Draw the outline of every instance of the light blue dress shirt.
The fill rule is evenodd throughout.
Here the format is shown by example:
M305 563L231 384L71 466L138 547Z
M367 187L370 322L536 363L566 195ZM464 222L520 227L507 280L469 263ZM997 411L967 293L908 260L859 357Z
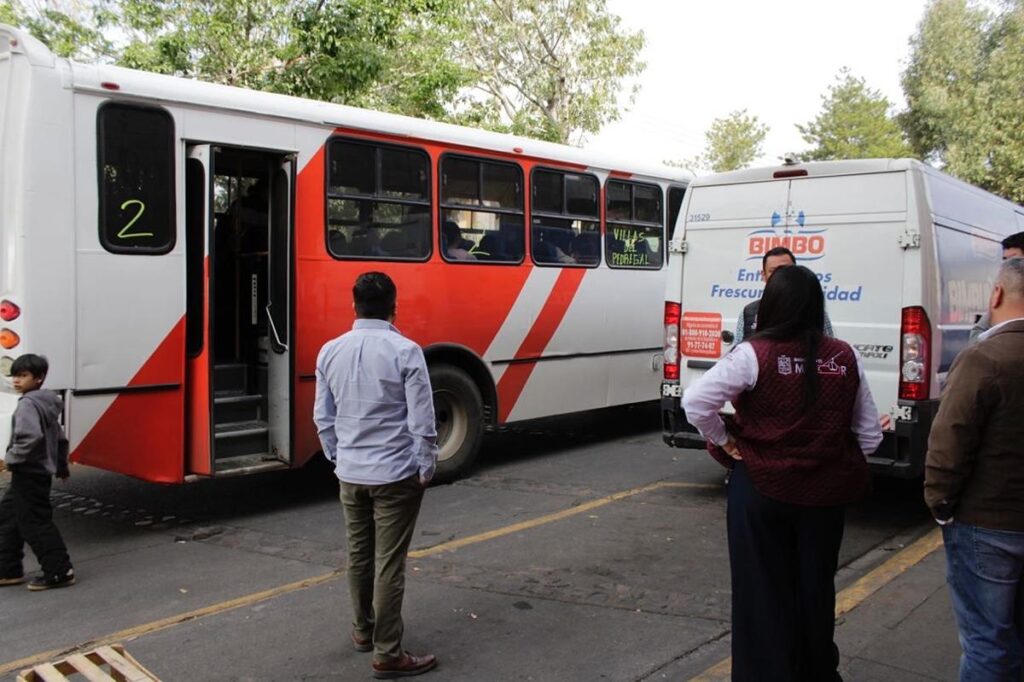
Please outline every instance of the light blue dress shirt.
M425 482L433 476L437 458L435 417L429 376L422 348L407 339L388 321L357 318L351 331L325 344L318 355L316 366L316 393L314 419L325 456L335 464L336 475L343 482L367 485L379 485L396 482L417 475Z

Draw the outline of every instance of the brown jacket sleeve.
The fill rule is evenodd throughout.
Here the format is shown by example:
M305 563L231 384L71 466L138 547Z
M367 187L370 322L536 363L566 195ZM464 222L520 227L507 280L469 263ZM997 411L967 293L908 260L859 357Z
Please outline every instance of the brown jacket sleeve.
M995 390L993 379L994 363L974 346L963 351L953 363L937 414L930 431L925 467L924 497L935 519L944 520L953 516L962 491L973 471L991 400L990 392Z

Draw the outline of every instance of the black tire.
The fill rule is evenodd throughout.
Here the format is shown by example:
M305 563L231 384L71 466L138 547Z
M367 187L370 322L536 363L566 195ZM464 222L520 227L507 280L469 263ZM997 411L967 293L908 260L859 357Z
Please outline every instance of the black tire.
M444 364L430 367L429 372L433 393L438 436L438 460L435 480L439 482L451 481L465 474L469 469L479 453L484 431L483 414L483 400L479 389L469 375L459 368Z

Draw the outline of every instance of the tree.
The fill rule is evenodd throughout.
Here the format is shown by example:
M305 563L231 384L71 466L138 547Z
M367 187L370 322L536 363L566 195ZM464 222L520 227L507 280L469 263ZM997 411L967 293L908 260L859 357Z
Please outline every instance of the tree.
M822 110L814 120L806 124L796 126L805 141L815 147L799 156L805 161L862 158L904 157L911 154L911 149L905 140L898 122L889 114L892 105L881 92L868 88L864 79L855 77L848 68L842 68L836 76L836 81L822 97Z
M461 121L562 143L580 143L585 135L620 117L619 94L627 80L640 74L646 65L638 58L645 41L641 32L632 32L620 27L620 19L607 11L606 0L467 0L462 39L457 47L463 65L470 71L478 95L461 103ZM626 87L628 101L632 101L638 86Z
M341 103L366 106L419 116L445 117L447 105L464 83L465 75L438 46L449 46L452 39L443 32L454 30L456 5L452 0L348 0L339 3L320 0L171 0L123 0L125 23L133 34L120 59L130 67Z
M618 117L623 83L643 70L638 56L643 44L642 33L622 30L618 17L606 12L606 0L221 0L55 0L0 0L0 18L28 29L59 54L92 61L105 61L148 71L498 129L562 142L575 141ZM624 88L631 97L637 87Z
M1024 81L1024 1L1010 0L1002 3L1002 11L994 14L978 3L967 0L932 0L911 42L911 56L902 80L909 107L900 119L916 151L951 174L1018 202L1024 202L1024 113L1020 108L1021 85Z
M0 0L0 22L24 28L50 48L55 54L83 61L97 61L110 54L111 44L104 34L104 29L112 19L106 5L101 1L84 6L73 0L51 0L43 5L26 3L19 0Z
M149 71L427 117L446 118L450 104L467 82L467 75L449 56L463 0L253 0L98 0L89 11L76 10L78 0L50 1L43 10L16 0L0 0L0 17L25 28L59 54L89 61L105 61ZM103 38L108 34L119 36L116 43Z
M689 164L699 168L708 168L715 172L722 172L740 169L749 166L751 162L762 155L762 145L769 128L760 122L757 116L747 115L747 109L733 111L725 117L714 120L705 134L705 148L702 154Z

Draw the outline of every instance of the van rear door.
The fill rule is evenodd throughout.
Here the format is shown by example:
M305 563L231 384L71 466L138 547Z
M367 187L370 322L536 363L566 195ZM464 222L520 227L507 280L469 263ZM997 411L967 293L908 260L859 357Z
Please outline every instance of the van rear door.
M854 346L860 353L866 375L880 413L891 413L897 406L899 383L899 351L901 315L904 304L904 280L907 258L919 258L920 250L906 250L899 239L906 232L910 174L905 171L792 179L790 193L790 210L794 215L794 233L816 241L804 254L794 247L799 262L815 271L821 281L826 301L826 310L831 319L836 336Z
M728 185L694 186L688 211L685 238L687 250L683 267L680 376L683 390L735 345L732 341L743 307L761 296L764 286L760 275L762 255L773 247L784 246L793 251L798 263L816 271L822 284L828 313L836 335L856 347L864 359L865 370L880 410L884 412L896 404L898 388L899 330L901 316L905 251L899 245L899 235L906 230L908 173L896 172L835 176L803 177Z
M744 305L760 297L763 286L760 280L761 252L756 250L770 234L784 232L789 190L789 180L723 185L701 185L693 188L685 219L685 240L687 249L682 266L680 345L680 383L684 389L733 347L733 332Z

